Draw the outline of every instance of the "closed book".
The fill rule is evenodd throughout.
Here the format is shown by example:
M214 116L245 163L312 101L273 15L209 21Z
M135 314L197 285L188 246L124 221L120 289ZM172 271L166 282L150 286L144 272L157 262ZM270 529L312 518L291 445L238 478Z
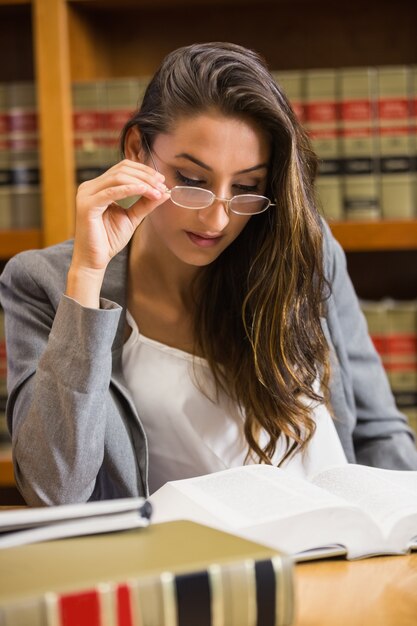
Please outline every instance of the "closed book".
M319 174L316 184L318 195L319 205L326 219L333 220L343 220L342 171L342 163L339 130L339 114L337 82L337 71L332 69L322 70L311 70L306 73L306 102L305 107L306 125L314 150L319 158Z
M124 78L107 80L105 84L105 101L106 103L103 124L104 159L108 168L121 159L120 142L120 137L122 129L142 101L145 89L149 81L148 77L143 77L139 79L135 78Z
M291 624L293 620L294 604L292 563L289 557L274 550L214 529L190 522L179 521L151 525L145 529L29 545L0 551L0 626L186 626L277 626Z
M41 224L41 207L40 184L38 131L37 102L36 87L33 82L17 82L9 84L7 97L8 101L8 115L11 177L11 226L16 229L39 228Z
M410 426L417 432L417 301L397 301L390 299L385 299L378 301L362 301L361 306L367 320L369 333L380 356L388 377L398 408L407 416Z
M305 73L301 70L284 70L272 72L273 77L277 83L283 90L290 102L292 108L298 120L303 125L305 121Z
M376 71L372 68L344 68L339 71L339 88L341 127L341 147L343 158L343 189L345 218L355 220L373 220L381 217L380 204L377 128L376 89Z
M388 316L387 312L391 302L388 298L376 301L361 300L360 303L362 311L366 318L369 334L385 368L388 352Z
M392 219L405 218L412 219L416 213L415 199L414 195L413 138L412 131L411 68L404 66L379 67L377 76L378 80L378 122L380 161L381 189L381 199L382 217Z
M7 96L8 90L7 84L1 82L0 87L0 229L10 229L12 225L11 198L11 170L10 155L9 134L8 111L8 100Z
M76 178L78 184L101 175L106 167L103 148L103 131L105 108L105 81L80 81L72 84L73 114L73 132L75 156Z
M5 326L4 311L0 306L0 397L7 395L7 374L6 351Z
M6 410L6 396L0 396L0 450L5 449L11 450L11 437L9 433L7 425Z
M392 301L387 310L387 333L385 365L390 382L398 407L402 410L403 408L417 405L417 301Z
M411 66L411 116L412 120L411 124L412 142L413 162L414 182L414 195L416 211L417 211L417 66Z

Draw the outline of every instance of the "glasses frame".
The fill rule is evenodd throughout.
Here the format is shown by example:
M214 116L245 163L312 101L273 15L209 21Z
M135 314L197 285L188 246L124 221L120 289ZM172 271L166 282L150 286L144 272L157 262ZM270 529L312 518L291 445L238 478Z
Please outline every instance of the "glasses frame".
M242 194L236 195L230 198L217 197L211 190L196 186L181 186L177 185L169 189L168 187L165 193L171 194L171 201L176 205L189 210L202 210L211 206L216 200L224 203L227 213L232 212L238 215L248 216L257 215L263 213L272 206L277 206L270 199L265 196L258 194ZM200 207L191 207L175 201L172 197L172 192L174 189L189 190L197 190L205 192L211 198L207 205ZM261 210L256 212L246 213L233 209L231 203L235 200L243 197L251 197L269 201L266 207ZM159 173L160 173L148 143L146 137L143 138L149 153L154 169Z

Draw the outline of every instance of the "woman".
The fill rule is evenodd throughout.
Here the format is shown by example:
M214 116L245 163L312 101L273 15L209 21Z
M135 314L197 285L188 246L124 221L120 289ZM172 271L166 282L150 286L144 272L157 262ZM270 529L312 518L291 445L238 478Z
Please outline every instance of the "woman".
M22 253L9 262L1 278L2 301L6 314L9 385L8 417L13 438L16 479L23 496L29 504L50 504L148 494L148 481L152 492L164 482L250 462L275 463L302 476L331 463L358 462L385 467L417 469L417 453L406 420L397 410L346 272L343 254L317 213L313 188L317 160L285 97L256 53L232 44L214 43L189 46L170 53L150 83L142 104L122 132L123 161L78 189L75 240L45 250ZM127 210L117 203L132 196L137 198Z

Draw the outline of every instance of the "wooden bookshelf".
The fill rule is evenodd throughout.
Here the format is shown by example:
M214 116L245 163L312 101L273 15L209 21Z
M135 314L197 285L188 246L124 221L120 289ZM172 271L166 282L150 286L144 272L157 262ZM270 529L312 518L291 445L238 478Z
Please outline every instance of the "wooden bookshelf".
M0 487L11 487L15 485L11 449L7 448L3 450L0 448Z
M41 229L32 229L28 230L0 230L0 259L5 260L22 251L37 248L41 248L43 244L43 235Z
M347 252L351 252L411 250L417 249L417 220L405 220L399 221L385 220L370 222L333 222L330 226L335 237Z

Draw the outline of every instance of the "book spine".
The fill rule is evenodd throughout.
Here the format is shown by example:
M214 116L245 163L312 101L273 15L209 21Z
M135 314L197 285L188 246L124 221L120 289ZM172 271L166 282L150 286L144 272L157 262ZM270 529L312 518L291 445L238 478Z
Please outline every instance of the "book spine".
M316 183L319 205L324 216L330 220L343 220L342 175L342 164L339 131L339 110L337 98L336 70L314 70L306 73L306 125L314 150L319 158L319 175Z
M411 121L412 149L413 157L412 162L414 187L413 185L414 193L414 204L415 214L417 214L417 66L411 66Z
M417 301L404 301L383 300L379 302L361 302L361 306L367 321L369 333L380 356L388 377L398 408L408 417L410 425L417 434Z
M0 626L90 626L285 626L293 622L293 580L290 558L277 556L263 561L248 560L226 564L214 564L207 569L198 572L174 574L166 572L120 583L99 584L94 588L68 593L48 593L38 599L32 598L0 608Z
M344 185L344 200L345 218L355 220L363 220L378 219L380 215L378 164L376 113L376 75L373 69L347 69L340 70L340 78L341 144L343 157Z
M106 81L106 109L104 114L103 127L103 141L106 167L110 167L121 159L121 154L119 143L120 136L122 129L134 112L140 105L149 79L145 76L140 79L116 79Z
M385 365L392 389L398 407L401 411L412 409L417 406L417 302L392 302L387 313L388 320L387 333L387 356L385 360Z
M401 66L378 68L378 118L381 180L381 207L383 217L392 219L403 218L412 218L415 214L413 151L411 125L411 110L412 106L411 95L411 72L409 67Z
M11 209L12 213L11 224L12 228L39 228L41 224L41 210L40 187L38 143L38 132L36 88L34 83L30 82L10 83L8 90L8 104L11 177Z
M101 175L105 168L102 141L105 106L105 81L86 81L73 83L72 87L73 109L73 128L76 174L77 184Z
M380 301L361 301L361 308L366 318L369 334L385 368L388 353L387 341L388 327L388 322L387 309L389 305L387 300Z
M301 124L305 124L305 87L304 72L300 70L296 70L292 71L280 71L272 72L273 77L277 83L284 91L298 120Z
M9 132L8 100L7 96L8 90L6 84L0 84L0 229L10 229L12 225L11 196L11 178L10 155Z
M8 431L6 419L7 384L7 373L6 350L5 336L4 319L4 311L0 308L0 448L10 447L11 443L10 435Z

